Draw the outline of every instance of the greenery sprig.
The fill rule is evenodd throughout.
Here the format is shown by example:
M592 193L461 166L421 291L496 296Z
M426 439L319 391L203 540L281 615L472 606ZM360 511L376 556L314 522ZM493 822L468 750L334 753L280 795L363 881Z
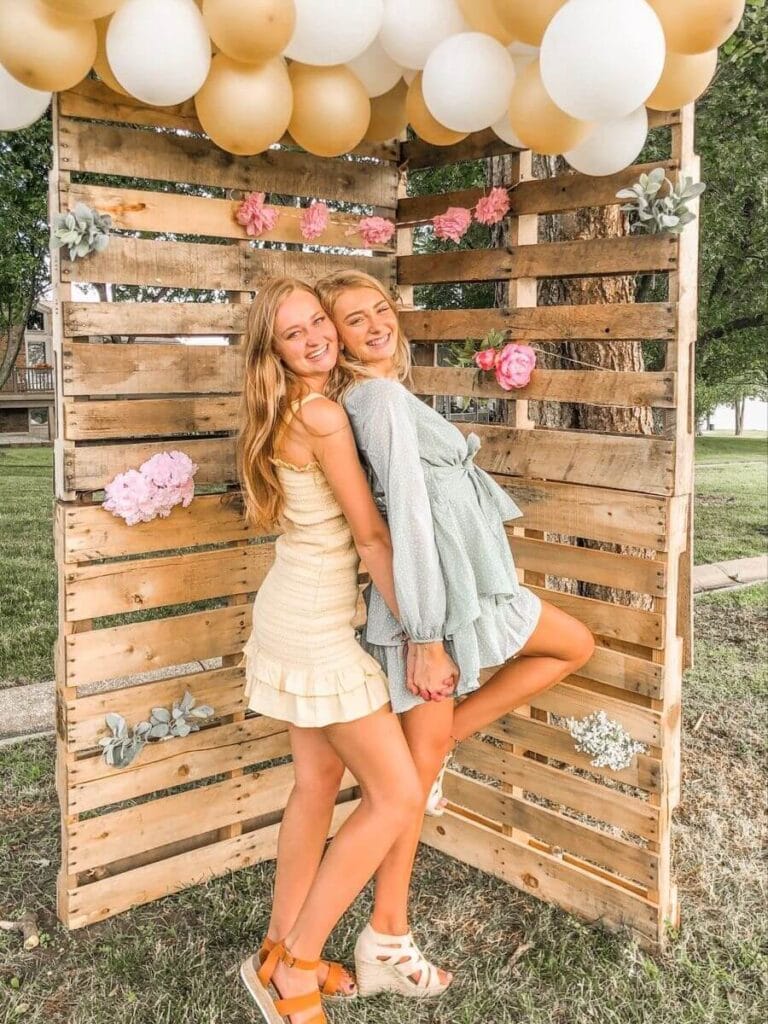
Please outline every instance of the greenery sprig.
M620 208L629 214L632 228L649 233L680 233L684 227L695 219L695 214L689 210L688 203L705 191L706 185L700 182L694 183L692 178L679 176L676 185L668 179L663 168L656 168L648 174L641 174L639 180L632 186L616 193L617 198L631 200ZM662 189L666 184L667 194L660 195Z
M122 715L113 712L106 715L105 722L112 735L100 739L104 761L112 767L122 768L131 763L138 755L146 744L152 740L161 741L177 737L182 738L199 729L201 722L214 716L214 709L207 705L196 706L195 698L186 690L181 701L175 701L171 710L161 707L153 708L148 721L141 721L132 729Z
M92 252L100 252L107 248L112 221L110 215L102 214L82 203L77 203L72 211L56 214L52 228L51 243L54 248L68 247L70 261L83 257Z

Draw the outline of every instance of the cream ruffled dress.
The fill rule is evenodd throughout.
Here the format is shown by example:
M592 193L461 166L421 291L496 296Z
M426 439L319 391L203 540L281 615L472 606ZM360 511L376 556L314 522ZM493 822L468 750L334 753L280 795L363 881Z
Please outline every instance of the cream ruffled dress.
M254 601L252 633L245 647L246 694L250 710L302 727L315 728L362 718L389 703L388 683L380 664L358 644L353 625L357 605L359 559L346 518L317 462L301 468L275 461L285 491L284 532L276 541L276 557ZM319 395L311 394L292 406L292 411Z

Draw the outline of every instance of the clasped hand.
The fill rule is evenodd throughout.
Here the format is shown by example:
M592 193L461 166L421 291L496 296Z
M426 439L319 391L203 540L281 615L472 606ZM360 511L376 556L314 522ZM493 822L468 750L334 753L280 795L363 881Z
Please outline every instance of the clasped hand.
M442 642L426 643L416 643L409 641L407 647L407 666L406 683L408 691L426 701L440 701L452 696L459 678L459 669L444 649Z

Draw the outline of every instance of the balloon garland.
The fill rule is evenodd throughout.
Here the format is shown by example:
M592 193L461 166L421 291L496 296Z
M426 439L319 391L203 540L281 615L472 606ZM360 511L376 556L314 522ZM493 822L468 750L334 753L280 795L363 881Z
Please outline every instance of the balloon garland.
M671 111L698 98L714 77L718 47L738 28L746 0L485 0L218 0L24 0L0 0L0 132L24 129L44 113L52 93L71 89L93 70L109 89L149 105L170 106L193 99L203 128L219 147L237 155L254 155L274 145L288 131L299 145L318 156L339 156L365 141L376 143L399 135L408 125L425 143L451 146L469 133L490 128L504 141L548 154L563 153L573 167L587 174L611 174L632 162L643 147L647 125L646 109Z

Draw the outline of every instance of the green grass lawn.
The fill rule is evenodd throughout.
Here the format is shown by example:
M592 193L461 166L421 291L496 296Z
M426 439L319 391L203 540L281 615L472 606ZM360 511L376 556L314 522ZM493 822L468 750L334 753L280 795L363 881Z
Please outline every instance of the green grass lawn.
M695 565L760 554L768 549L768 442L765 438L705 437L696 438L694 553Z
M766 730L762 727L766 692L766 586L704 597L697 604L697 667L685 683L683 800L675 819L676 870L684 923L663 958L650 957L625 937L605 934L472 868L425 849L417 864L412 907L414 929L427 954L456 971L456 983L440 1001L421 1004L386 996L328 1009L332 1024L750 1024L768 1019L766 924L761 846L766 832L760 815L765 785ZM0 750L0 917L13 918L28 910L37 914L44 933L42 948L22 953L18 935L0 931L0 1023L39 1024L248 1024L258 1019L237 979L238 962L256 946L266 924L274 874L271 862L222 878L84 930L68 933L55 920L55 876L58 854L58 814L53 785L53 743L41 740ZM364 893L333 934L328 952L349 962L355 935L367 916L370 896ZM515 961L512 954L524 943L531 947Z
M52 479L53 454L50 448L16 448L0 448L0 685L51 679L53 673L52 650L56 633L56 577L52 532L53 486Z

